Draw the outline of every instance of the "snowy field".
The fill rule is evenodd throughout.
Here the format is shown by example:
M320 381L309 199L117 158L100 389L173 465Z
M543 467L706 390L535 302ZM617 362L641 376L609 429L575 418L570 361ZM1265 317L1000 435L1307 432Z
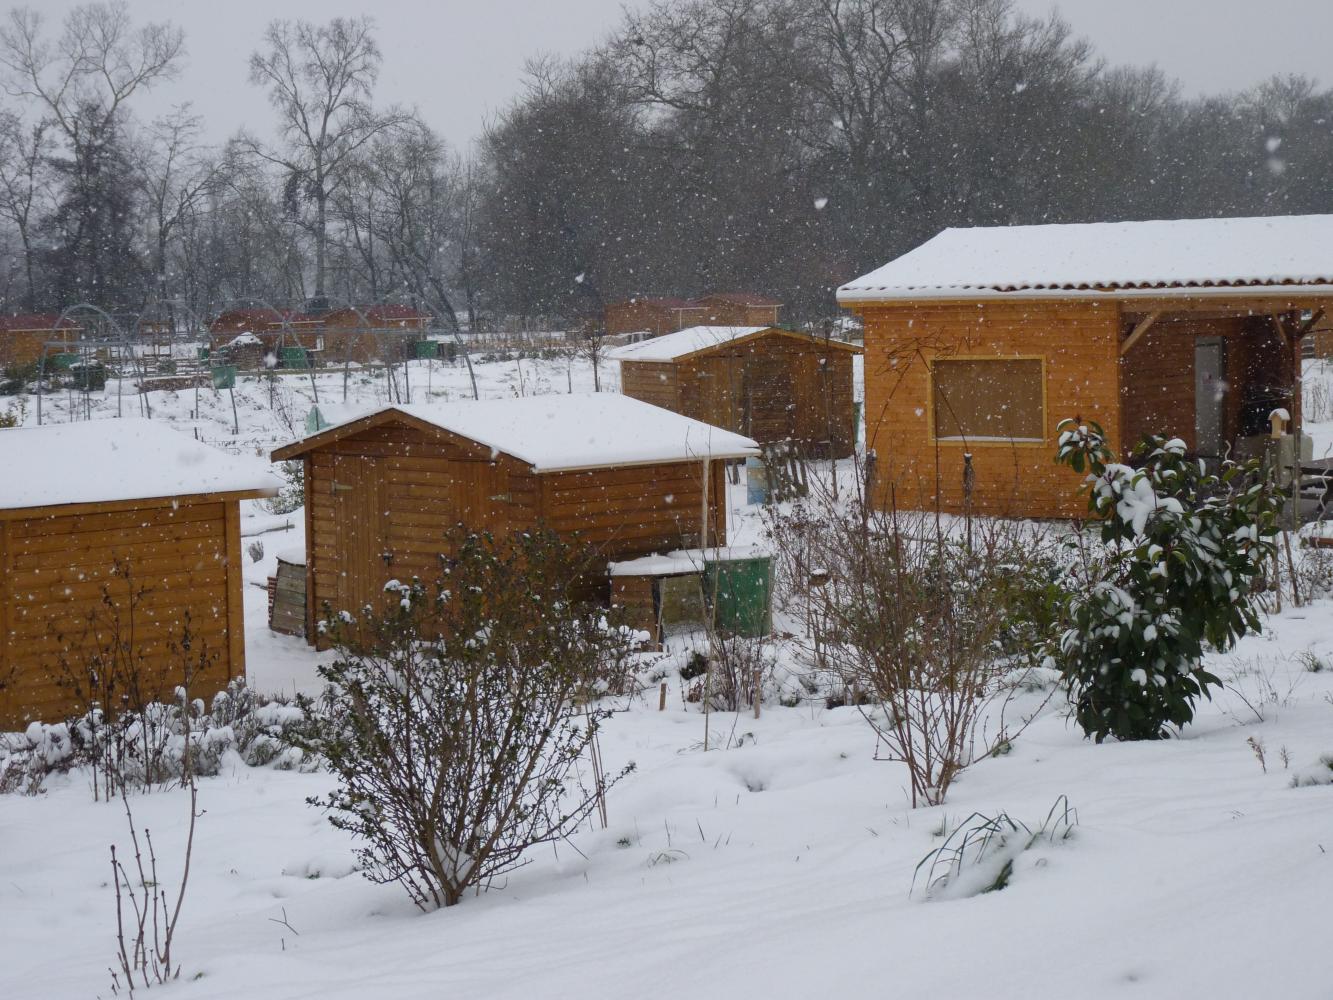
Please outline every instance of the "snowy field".
M500 890L426 916L395 886L374 886L355 873L351 842L303 800L330 788L329 776L236 766L201 782L197 841L176 951L185 973L165 995L198 998L693 998L1330 997L1327 910L1333 895L1333 785L1292 788L1292 779L1333 751L1333 601L1270 617L1265 631L1208 664L1228 684L1176 741L1094 745L1084 739L1056 698L1002 757L982 761L957 780L943 806L910 810L905 770L875 758L874 734L854 708L764 706L762 717L713 713L711 750L703 751L704 717L682 699L677 657L660 663L670 687L664 712L656 696L618 701L601 738L606 767L638 766L609 796L609 829L587 828L569 843L542 850ZM110 996L115 906L107 851L127 838L120 806L93 803L86 776L53 777L44 797L0 796L0 998ZM953 900L909 898L916 864L971 813L1004 811L1036 828L1063 794L1079 815L1070 839L1022 854L1004 891ZM228 396L203 392L197 416L192 393L154 395L154 413L230 451L265 451L296 436L310 402L309 379L286 378L270 406L267 382L241 382L236 391L241 432L233 434ZM247 584L247 658L254 686L268 690L312 689L315 659L302 641L267 633L262 591ZM151 828L168 884L174 886L188 803L178 792L156 792L135 798L136 821ZM275 515L248 504L245 531L265 544L265 558L247 567L247 582L261 583L278 551L301 544L299 514ZM592 388L587 366L523 361L523 392ZM469 395L465 369L413 367L412 391ZM483 396L520 392L513 361L477 366ZM729 494L739 543L759 531L740 488ZM386 401L382 380L350 386L354 407ZM1333 450L1333 413L1308 427L1319 455ZM341 403L341 374L322 378L319 393ZM1307 370L1307 386L1333 373ZM1265 771L1249 740L1265 749Z

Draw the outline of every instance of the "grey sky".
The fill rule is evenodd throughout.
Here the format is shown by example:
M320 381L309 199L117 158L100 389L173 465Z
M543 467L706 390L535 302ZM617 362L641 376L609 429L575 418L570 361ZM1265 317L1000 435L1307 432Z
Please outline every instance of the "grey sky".
M136 102L140 115L150 116L188 99L206 119L209 137L218 142L243 125L268 136L273 120L263 94L247 82L246 58L258 43L265 24L275 16L315 20L369 13L377 20L379 41L385 57L377 99L413 105L455 147L465 147L481 130L485 117L504 105L519 91L524 60L540 53L572 54L598 42L620 17L621 0L338 0L129 0L136 21L170 19L186 29L189 59L178 81ZM1333 0L1062 0L1053 6L1111 62L1156 63L1192 94L1241 89L1276 72L1300 72L1333 82L1333 73L1327 70L1333 34ZM76 0L39 0L31 4L57 22ZM1014 0L1027 13L1042 15L1052 10L1051 0Z

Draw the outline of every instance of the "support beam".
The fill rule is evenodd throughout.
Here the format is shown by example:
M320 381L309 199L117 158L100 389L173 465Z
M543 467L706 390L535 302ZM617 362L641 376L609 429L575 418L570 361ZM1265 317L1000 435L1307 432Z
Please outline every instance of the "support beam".
M1122 343L1118 353L1123 357L1149 330L1162 314L1162 310L1155 310L1142 318Z

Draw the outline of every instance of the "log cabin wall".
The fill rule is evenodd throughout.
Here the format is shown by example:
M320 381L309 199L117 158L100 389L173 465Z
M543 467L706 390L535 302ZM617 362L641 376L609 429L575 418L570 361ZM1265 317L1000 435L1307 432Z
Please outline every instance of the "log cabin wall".
M971 301L868 304L855 306L865 322L866 445L877 453L875 501L884 508L894 501L900 509L963 511L963 453L971 452L975 473L971 510L981 514L1029 517L1070 517L1085 511L1085 499L1078 494L1079 477L1054 461L1057 424L1064 418L1078 415L1101 424L1114 439L1121 422L1118 389L1119 308L1112 303L1057 301L997 303ZM1044 365L1042 422L1046 440L1033 442L935 440L928 364L936 358L949 357L1040 358Z
M81 505L78 513L37 513L0 519L0 730L22 729L31 720L58 722L84 707L61 682L67 676L61 658L74 667L114 640L116 616L121 620L121 640L130 641L131 591L137 595L133 602L133 649L142 659L147 695L165 699L183 679L183 663L171 646L180 642L187 618L193 638L192 662L206 648L211 661L192 681L190 695L208 700L233 677L245 673L238 503L233 499L207 499L197 502L143 501L136 504ZM130 568L129 579L112 573L118 560ZM104 591L115 607L103 604Z

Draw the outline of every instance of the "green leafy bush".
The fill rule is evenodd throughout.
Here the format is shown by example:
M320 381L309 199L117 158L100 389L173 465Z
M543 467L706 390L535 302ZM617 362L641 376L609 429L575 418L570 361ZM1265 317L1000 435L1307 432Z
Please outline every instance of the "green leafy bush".
M1224 463L1220 474L1211 474L1201 460L1187 458L1184 441L1149 435L1135 449L1132 466L1115 462L1101 426L1067 419L1060 424L1057 461L1087 476L1088 510L1099 524L1102 546L1094 551L1081 531L1073 537L1082 584L1073 588L1067 603L1068 626L1053 655L1071 688L1080 727L1099 742L1108 736L1129 740L1162 738L1193 719L1195 700L1222 682L1201 665L1206 645L1223 651L1260 625L1252 591L1274 553L1282 494L1258 475L1258 463Z

